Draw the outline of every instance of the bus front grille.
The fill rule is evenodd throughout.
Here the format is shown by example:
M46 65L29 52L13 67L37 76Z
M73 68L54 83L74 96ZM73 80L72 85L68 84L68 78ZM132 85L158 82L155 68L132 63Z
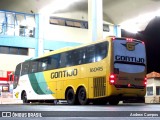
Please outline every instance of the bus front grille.
M93 88L94 96L95 97L105 96L106 92L106 81L105 77L96 77L98 78L94 78L93 81L93 86L94 90Z

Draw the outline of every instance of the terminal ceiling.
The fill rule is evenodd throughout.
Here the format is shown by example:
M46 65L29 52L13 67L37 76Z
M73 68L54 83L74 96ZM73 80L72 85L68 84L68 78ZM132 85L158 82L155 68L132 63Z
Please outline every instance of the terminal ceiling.
M137 26L140 31L145 29L146 26L151 18L150 16L144 16L148 18L145 18L141 16L148 13L150 13L149 14L154 12L160 10L160 0L103 0L103 14L104 20L114 24L121 25L123 23L127 24L126 20L132 20L134 19L136 21L129 21L130 26L132 24L134 25L132 26ZM88 8L88 0L0 0L0 6L1 10L8 10L20 12L33 13L39 13L39 11L47 5L48 5L55 2L56 5L56 1L61 1L61 5L58 10L52 12L60 13L58 12L67 12L80 11L87 12ZM68 3L70 1L72 1L71 5L65 9L61 8L64 7L62 6ZM143 18L143 20L140 19ZM160 16L160 11L159 14Z
M123 28L122 26L127 26L128 29L134 29L134 26L135 27L139 28L137 30L142 32L135 34L138 40L139 38L137 37L143 38L140 40L144 40L146 44L147 55L147 59L148 63L147 66L148 70L146 71L150 72L153 71L160 72L160 68L159 64L160 58L159 54L160 48L159 49L160 41L160 17L156 17L156 16L160 16L160 0L103 0L103 19L113 24L119 25ZM58 9L54 11L51 10L47 12L54 13L60 13L77 11L88 12L88 0L4 0L0 0L0 9L3 10L7 10L20 12L31 13L39 13L39 11L43 8L48 5L52 5L52 4L56 7L58 6ZM70 2L70 5L66 8L62 7L65 5ZM60 3L60 6L56 5L57 1ZM123 35L125 36L123 37L129 37L127 36ZM129 21L130 22L125 22L125 21Z

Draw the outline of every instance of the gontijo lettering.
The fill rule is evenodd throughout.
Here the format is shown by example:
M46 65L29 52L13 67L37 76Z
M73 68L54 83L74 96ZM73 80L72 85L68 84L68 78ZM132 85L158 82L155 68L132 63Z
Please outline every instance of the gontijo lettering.
M134 57L124 56L116 55L115 58L115 60L120 61L132 62L139 63L144 63L145 61L145 59L144 58L140 58Z
M78 72L78 70L76 69L72 69L74 70L66 70L62 71L54 72L51 73L51 79L60 78L66 77L77 76Z

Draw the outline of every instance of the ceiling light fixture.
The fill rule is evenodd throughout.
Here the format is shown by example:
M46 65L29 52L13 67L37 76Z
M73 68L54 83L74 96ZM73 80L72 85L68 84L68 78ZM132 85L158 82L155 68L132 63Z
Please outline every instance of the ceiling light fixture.
M121 28L129 32L136 33L139 31L140 31L144 30L146 26L149 22L149 21L155 17L160 15L160 9L154 12L151 12L144 14L139 15L139 16L132 19L126 20L128 21L123 22L120 24Z

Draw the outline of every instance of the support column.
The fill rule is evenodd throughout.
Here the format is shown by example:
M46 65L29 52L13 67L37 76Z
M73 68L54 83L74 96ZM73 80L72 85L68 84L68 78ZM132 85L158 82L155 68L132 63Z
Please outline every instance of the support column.
M37 46L36 56L40 56L43 55L44 51L44 44L43 46L44 42L44 33L45 29L44 31L45 25L45 16L43 14L39 14L39 25L38 29L39 29L38 33L38 37Z
M89 36L89 40L94 41L103 39L103 0L88 0L88 23L89 27L88 25L89 29L88 27Z
M117 36L118 36L118 26L116 25L114 25L114 35Z
M37 13L35 16L35 24L36 22L35 31L35 42L36 40L35 44L36 42L35 49L35 57L38 57L38 48L39 34L39 15Z
M120 26L116 25L114 25L114 35L117 37L121 37L121 31Z

